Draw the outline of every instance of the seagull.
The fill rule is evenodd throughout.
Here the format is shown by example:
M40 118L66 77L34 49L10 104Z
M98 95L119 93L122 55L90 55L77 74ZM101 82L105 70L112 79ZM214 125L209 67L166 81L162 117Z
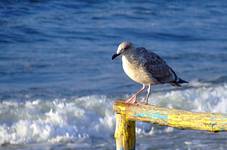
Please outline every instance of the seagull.
M159 56L155 53L150 51L142 47L134 47L133 43L126 41L124 41L119 45L116 53L112 55L112 60L119 56L122 56L122 64L124 72L134 81L143 85L142 88L125 101L125 103L130 103L132 104L137 103L137 96L141 93L147 88L147 93L145 98L144 99L145 104L148 104L148 99L150 95L151 91L151 85L163 84L168 83L174 86L181 86L182 83L188 83L188 82L178 77L172 68Z

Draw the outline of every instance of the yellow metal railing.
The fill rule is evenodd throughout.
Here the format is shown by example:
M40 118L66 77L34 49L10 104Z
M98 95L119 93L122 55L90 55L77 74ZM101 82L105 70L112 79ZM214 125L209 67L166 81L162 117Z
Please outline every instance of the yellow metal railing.
M139 121L150 122L156 124L178 128L184 129L203 130L212 132L227 131L227 114L214 113L196 112L192 112L181 110L166 108L153 105L147 105L139 103L137 104L127 104L122 101L116 101L113 108L116 113L116 128L115 132L116 148L118 150L135 150L136 137L135 130L135 121Z

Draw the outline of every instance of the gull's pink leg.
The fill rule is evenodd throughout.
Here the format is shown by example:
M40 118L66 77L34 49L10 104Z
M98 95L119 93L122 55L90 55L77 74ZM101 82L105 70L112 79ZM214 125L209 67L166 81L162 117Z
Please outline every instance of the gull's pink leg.
M133 104L136 103L136 99L137 95L144 91L146 87L144 84L143 87L129 98L125 101L125 103L129 103Z
M135 101L136 101L136 95L134 93L132 96L125 101L125 103L131 103Z

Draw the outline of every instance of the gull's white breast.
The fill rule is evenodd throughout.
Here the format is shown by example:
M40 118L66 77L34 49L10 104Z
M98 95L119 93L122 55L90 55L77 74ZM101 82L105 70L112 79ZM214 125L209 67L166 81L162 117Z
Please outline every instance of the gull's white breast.
M155 82L156 82L154 78L152 78L151 74L148 72L146 72L145 68L141 65L139 63L135 63L129 62L127 58L123 54L122 59L122 64L124 72L133 80L136 82L147 85L150 84L155 84Z

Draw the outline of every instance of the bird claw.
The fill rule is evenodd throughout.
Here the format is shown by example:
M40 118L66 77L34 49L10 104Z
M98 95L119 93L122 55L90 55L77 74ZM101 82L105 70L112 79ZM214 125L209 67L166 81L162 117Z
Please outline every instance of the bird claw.
M144 105L148 105L150 103L146 102L139 102Z
M146 105L150 104L148 102L148 97L145 97L141 103L145 104Z
M136 95L133 95L133 96L126 100L125 103L129 104L133 104L137 103L136 99Z

